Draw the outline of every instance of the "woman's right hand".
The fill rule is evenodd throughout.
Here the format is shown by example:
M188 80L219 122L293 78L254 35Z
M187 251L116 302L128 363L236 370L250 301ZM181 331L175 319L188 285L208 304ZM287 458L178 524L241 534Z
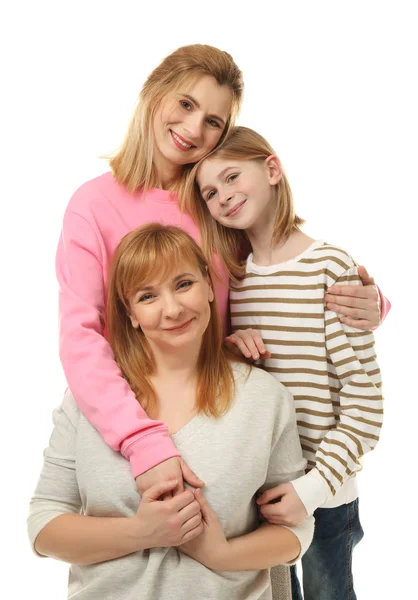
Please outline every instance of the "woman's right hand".
M175 489L178 483L176 479L152 485L143 495L136 515L132 518L134 526L134 534L141 538L141 546L146 548L178 546L193 539L203 531L201 508L190 489L187 489L183 492L169 499L161 500L160 498Z

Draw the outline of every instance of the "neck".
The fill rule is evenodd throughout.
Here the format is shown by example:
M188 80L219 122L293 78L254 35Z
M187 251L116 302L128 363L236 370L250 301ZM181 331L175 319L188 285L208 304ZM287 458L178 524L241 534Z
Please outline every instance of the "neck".
M155 364L155 371L152 377L153 380L164 381L165 383L180 384L186 384L195 381L197 376L197 364L200 351L200 343L198 347L189 347L185 349L171 349L154 347L152 348Z
M153 159L153 163L155 170L158 186L167 191L180 177L182 172L182 167L174 164L167 160L157 151L156 151Z
M281 263L294 258L306 250L315 240L295 228L285 241L273 242L273 237L274 219L271 220L263 226L257 226L246 232L252 246L254 263L260 266L268 266Z

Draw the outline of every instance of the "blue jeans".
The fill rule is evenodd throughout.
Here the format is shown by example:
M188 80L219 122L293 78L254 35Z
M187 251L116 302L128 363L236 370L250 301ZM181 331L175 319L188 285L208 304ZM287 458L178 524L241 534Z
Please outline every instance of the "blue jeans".
M315 531L312 543L302 559L304 600L357 600L353 585L352 564L352 553L354 548L360 541L364 535L359 519L358 498L351 503L334 508L320 508L315 511ZM291 567L292 596L293 600L302 600L302 595L295 567Z

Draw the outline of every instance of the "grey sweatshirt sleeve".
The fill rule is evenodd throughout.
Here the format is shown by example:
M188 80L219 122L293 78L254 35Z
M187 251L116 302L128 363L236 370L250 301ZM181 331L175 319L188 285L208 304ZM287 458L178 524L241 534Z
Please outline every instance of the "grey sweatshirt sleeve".
M27 524L29 538L33 551L38 554L35 549L35 542L38 535L45 526L56 517L63 514L71 513L78 514L81 508L81 502L75 468L75 451L77 434L76 430L79 416L79 412L71 395L67 393L60 407L55 410L53 414L54 428L51 435L48 448L44 452L44 464L33 496L31 500Z
M297 428L293 395L281 384L276 381L278 388L277 407L275 429L266 481L261 491L271 488L279 484L294 480L304 475L306 466L306 460L303 456ZM314 518L309 515L298 527L286 527L297 536L301 545L301 552L297 560L301 558L308 548L313 538L314 526Z

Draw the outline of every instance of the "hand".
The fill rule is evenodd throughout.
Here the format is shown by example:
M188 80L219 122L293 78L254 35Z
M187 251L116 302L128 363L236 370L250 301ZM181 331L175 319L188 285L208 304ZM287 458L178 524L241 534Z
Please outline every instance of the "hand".
M291 483L284 483L264 492L257 500L262 516L272 524L279 525L296 526L303 522L308 515L303 503L300 499ZM271 500L280 498L280 501L270 504Z
M136 478L137 489L141 496L152 486L160 482L176 479L178 483L173 490L164 494L163 500L178 495L184 491L184 485L183 480L191 486L195 488L204 486L204 482L198 478L181 457L173 457L155 466Z
M199 504L203 518L202 523L203 528L201 533L191 541L181 545L179 548L182 552L212 570L221 570L224 563L224 556L228 551L229 545L217 516L213 511L200 489L195 491L195 497Z
M377 327L380 323L380 297L379 292L372 277L370 277L365 267L359 266L358 273L364 286L350 285L338 285L330 287L325 295L325 300L329 309L343 315L339 320L349 326L365 330Z
M187 490L167 500L161 500L161 498L176 487L178 483L175 479L153 485L143 495L136 516L132 517L134 530L139 538L145 541L145 548L158 547L167 547L176 546L189 541L201 534L203 529L200 505L194 498L193 492Z
M243 355L247 358L257 360L260 358L266 359L271 357L271 353L267 351L264 344L261 336L258 331L251 329L244 330L238 330L229 336L224 340L227 347L237 355Z

